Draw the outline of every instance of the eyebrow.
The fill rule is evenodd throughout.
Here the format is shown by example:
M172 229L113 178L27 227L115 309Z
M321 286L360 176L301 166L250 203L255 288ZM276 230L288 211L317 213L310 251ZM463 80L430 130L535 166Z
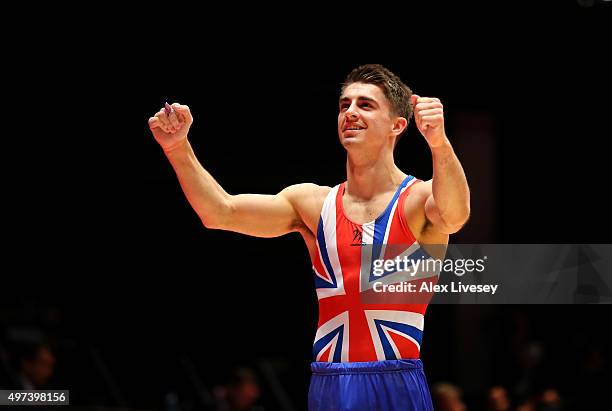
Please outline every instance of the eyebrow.
M376 103L378 102L374 99L369 97L363 96L358 96L357 99L363 101L367 101ZM348 97L345 96L340 98L339 103L352 100Z

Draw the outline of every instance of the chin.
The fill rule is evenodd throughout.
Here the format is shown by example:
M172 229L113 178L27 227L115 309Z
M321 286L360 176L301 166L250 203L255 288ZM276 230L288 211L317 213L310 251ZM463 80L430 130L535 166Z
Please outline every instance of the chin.
M362 143L359 139L352 137L348 137L350 138L341 138L340 141L342 145L345 149L347 149L360 146L362 145Z

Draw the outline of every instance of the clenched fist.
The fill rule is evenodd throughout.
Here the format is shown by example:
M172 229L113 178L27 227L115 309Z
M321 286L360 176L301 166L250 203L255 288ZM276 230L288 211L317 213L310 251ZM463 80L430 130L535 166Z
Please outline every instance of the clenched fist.
M435 98L421 97L417 95L412 95L411 100L414 110L414 116L417 127L431 148L437 147L443 144L446 138L444 126L443 106L439 99Z
M164 151L168 151L177 146L187 139L187 135L190 127L193 122L193 118L191 114L188 106L175 103L170 106L167 103L165 108L160 109L154 116L149 118L148 123L154 137Z

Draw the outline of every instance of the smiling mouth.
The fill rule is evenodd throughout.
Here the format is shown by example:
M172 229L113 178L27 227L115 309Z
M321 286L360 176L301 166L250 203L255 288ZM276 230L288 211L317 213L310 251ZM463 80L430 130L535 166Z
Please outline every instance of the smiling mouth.
M365 127L357 125L351 125L349 126L345 126L342 131L344 132L349 131L357 131L365 129Z

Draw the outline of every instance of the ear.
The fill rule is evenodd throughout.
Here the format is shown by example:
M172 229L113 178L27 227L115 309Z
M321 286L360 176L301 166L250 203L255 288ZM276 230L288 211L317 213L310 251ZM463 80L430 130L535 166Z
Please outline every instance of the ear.
M403 117L396 117L392 127L392 131L395 136L396 136L402 133L406 128L408 124L408 121Z

